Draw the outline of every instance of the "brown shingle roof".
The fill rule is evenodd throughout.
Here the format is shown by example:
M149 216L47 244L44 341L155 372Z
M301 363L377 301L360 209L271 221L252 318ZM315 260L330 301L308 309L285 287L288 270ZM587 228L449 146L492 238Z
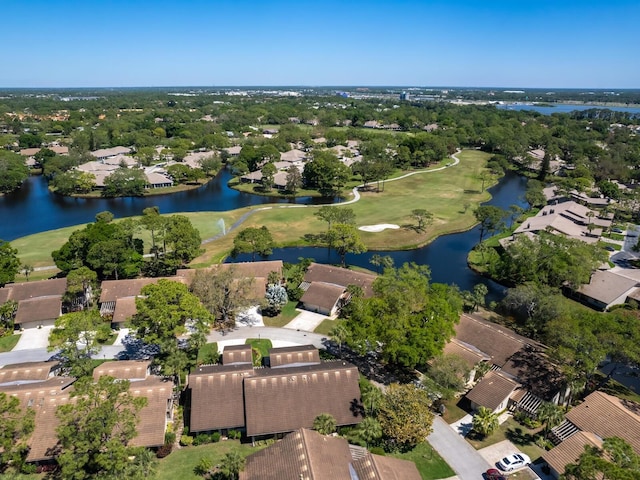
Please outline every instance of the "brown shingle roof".
M444 354L455 355L463 359L471 369L473 368L479 363L483 361L490 360L489 356L472 346L453 338L450 342L445 345L443 352Z
M112 323L123 323L127 321L137 313L137 307L135 301L137 297L134 296L130 297L119 298L115 303L115 308L112 319Z
M59 362L54 361L52 362L29 362L6 365L0 368L0 385L5 383L27 381L25 382L44 381L48 379L51 373L59 364Z
M18 324L29 322L42 322L56 319L61 315L62 303L62 297L58 295L55 296L39 297L19 301L18 307L14 322Z
M347 441L339 437L324 436L303 427L289 434L282 440L266 448L247 457L244 471L240 473L240 480L292 480L309 479L350 480L349 464L351 457Z
M346 287L349 285L355 285L360 286L363 290L365 297L370 297L373 295L372 284L376 277L375 275L346 269L324 264L312 263L308 268L303 280L310 283L315 282L322 282L329 283Z
M313 345L302 345L298 346L292 346L288 347L272 348L269 353L270 367L273 368L296 364L319 364L320 362L319 350Z
M629 443L637 454L640 454L640 404L620 399L602 392L596 391L587 396L583 403L573 408L566 414L566 418L583 431L591 432L603 439L617 436Z
M566 465L577 462L578 458L585 450L585 446L589 445L598 448L602 448L602 440L592 433L579 431L565 440L555 447L548 451L545 451L542 455L543 459L559 474L564 474Z
M147 378L151 362L148 360L123 360L119 361L112 361L104 362L93 370L93 377L95 382L102 376L110 376L116 379L126 380L143 379Z
M0 304L9 300L20 301L38 297L53 296L57 295L61 296L65 294L67 282L66 278L45 280L11 284L6 285L0 289Z
M369 453L363 457L353 462L353 466L360 480L421 480L421 476L414 462L396 458L377 455Z
M147 285L157 283L160 278L140 278L138 279L114 280L106 280L101 283L101 290L100 303L115 301L121 298L128 297L134 297L140 295L142 288ZM166 277L166 279L174 281L183 282L182 278L176 277Z
M273 368L282 367L287 365L300 364L315 364L320 363L320 353L314 345L295 345L297 346L288 347L272 348L269 352L269 365Z
M471 391L466 394L467 399L476 404L488 408L493 411L497 409L504 400L512 394L519 384L513 380L495 371L489 371L483 378Z
M223 365L246 364L253 365L252 349L251 345L234 345L232 346L225 346L223 350L222 361Z
M215 265L201 270L223 269L227 270L232 269L236 278L263 278L267 279L270 273L274 271L278 273L280 277L282 276L283 262L279 260L275 261L269 261L247 262L232 263ZM176 276L188 278L190 283L199 269L180 269L176 271Z
M252 365L241 365L213 366L199 367L194 373L190 374L188 382L191 399L190 431L195 432L230 428L243 427L245 423L244 414L243 389L243 379L253 375L254 371Z
M326 412L335 418L338 425L346 425L358 423L361 419L358 406L360 397L357 368L353 365L345 362L325 362L317 365L256 370L256 376L245 379L244 386L247 434L251 436L292 431L301 427L311 427L316 416Z
M346 287L338 285L321 282L312 282L300 299L301 302L305 304L319 307L330 312L333 309L340 298L345 291Z
M141 409L138 416L139 420L136 428L137 434L129 443L133 446L155 447L163 445L166 428L168 406L173 394L173 382L169 381L157 376L149 376L145 381L131 382L129 390L133 396L142 396L147 398L147 405Z
M69 402L69 395L73 388L71 385L76 379L65 377L52 377L43 382L0 386L0 391L19 399L21 409L35 408L35 427L28 441L30 449L27 458L28 462L49 459L55 455L53 450L57 443L57 436L56 429L59 423L55 413L58 406Z

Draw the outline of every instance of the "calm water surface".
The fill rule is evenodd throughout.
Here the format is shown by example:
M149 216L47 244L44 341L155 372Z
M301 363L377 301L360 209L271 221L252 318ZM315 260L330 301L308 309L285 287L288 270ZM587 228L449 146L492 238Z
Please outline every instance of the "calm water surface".
M467 267L467 253L475 246L479 239L479 228L475 227L465 232L442 236L425 247L406 251L372 251L357 255L349 254L345 258L348 264L370 269L376 268L369 261L374 254L391 256L397 266L407 262L430 265L433 282L459 285L462 290L471 290L476 283L484 283L489 289L488 300L500 300L504 295L504 287L477 274ZM523 198L526 188L526 178L509 172L500 182L489 190L493 197L485 204L497 206L506 210L515 203L524 209L527 205ZM275 249L269 259L295 263L300 257L311 258L320 263L340 263L340 258L335 252L324 247L292 247ZM240 261L251 261L251 255L241 255L234 259L228 258L227 262Z
M552 106L548 106L534 105L517 103L515 104L505 104L497 105L497 109L508 110L532 110L546 115L550 115L554 113L569 113L575 111L581 111L593 109L608 109L614 111L623 112L631 114L640 114L640 107L617 107L585 105L569 104L555 104Z
M41 176L32 176L25 183L21 189L0 198L0 239L10 241L23 236L49 230L91 222L95 219L97 213L107 210L113 213L116 218L138 215L147 207L158 206L162 213L205 211L226 211L248 206L270 203L290 203L313 204L331 203L332 199L305 197L294 199L286 199L267 197L239 192L228 187L227 183L233 176L225 168L209 183L197 189L170 194L147 197L105 198L74 198L52 194L48 190L46 180Z

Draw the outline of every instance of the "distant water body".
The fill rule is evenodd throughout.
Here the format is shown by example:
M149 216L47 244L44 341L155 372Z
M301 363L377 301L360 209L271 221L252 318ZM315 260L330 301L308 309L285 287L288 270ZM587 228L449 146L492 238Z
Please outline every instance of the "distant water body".
M503 110L515 110L519 111L524 110L532 110L546 115L550 115L556 113L570 113L574 111L582 111L594 109L605 109L632 114L640 115L640 107L621 107L574 104L553 104L552 106L546 105L538 105L523 103L514 103L512 104L501 104L497 105L497 108Z

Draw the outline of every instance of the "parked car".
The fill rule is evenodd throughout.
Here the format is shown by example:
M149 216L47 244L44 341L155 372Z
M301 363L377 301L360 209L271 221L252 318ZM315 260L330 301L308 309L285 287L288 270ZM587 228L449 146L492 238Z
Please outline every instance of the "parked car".
M609 246L605 246L604 249L610 252L613 252L617 250L613 247Z
M507 476L506 476L498 470L493 468L488 470L487 470L485 475L485 480L507 480Z
M526 455L521 453L515 453L503 458L497 465L500 470L507 471L511 471L515 469L520 468L529 464L531 459Z
M623 233L623 230L619 228L612 228L611 231L615 233Z

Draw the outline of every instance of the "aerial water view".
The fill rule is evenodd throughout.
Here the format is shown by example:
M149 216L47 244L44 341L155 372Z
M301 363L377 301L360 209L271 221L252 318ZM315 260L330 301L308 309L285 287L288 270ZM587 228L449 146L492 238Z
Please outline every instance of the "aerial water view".
M640 66L637 37L640 2L627 0L407 1L136 1L9 0L2 3L4 44L0 74L0 479L281 480L640 480Z

